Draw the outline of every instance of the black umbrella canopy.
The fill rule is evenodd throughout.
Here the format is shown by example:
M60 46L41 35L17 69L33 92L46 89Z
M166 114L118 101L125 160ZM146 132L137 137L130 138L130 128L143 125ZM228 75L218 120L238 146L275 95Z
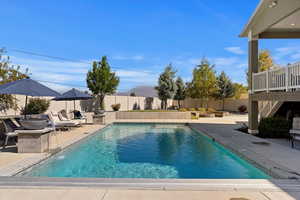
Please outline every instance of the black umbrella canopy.
M30 96L52 96L56 97L61 95L57 92L41 84L40 83L29 78L25 78L27 79L23 79L0 85L0 94L16 94Z
M25 120L26 118L26 109L28 96L52 96L56 97L61 95L57 92L41 84L40 83L29 78L25 78L27 79L22 79L4 84L2 85L0 85L0 94L13 94L24 95L26 96L25 105Z
M73 88L73 89L70 90L64 93L60 96L53 99L53 100L60 101L69 101L73 100L74 102L74 118L75 116L76 107L75 100L85 100L92 99L92 96L88 94L82 92L78 90Z
M91 95L84 93L78 90L73 88L73 89L70 90L62 94L62 95L55 98L52 100L60 101L77 100L84 100L91 99L92 97Z

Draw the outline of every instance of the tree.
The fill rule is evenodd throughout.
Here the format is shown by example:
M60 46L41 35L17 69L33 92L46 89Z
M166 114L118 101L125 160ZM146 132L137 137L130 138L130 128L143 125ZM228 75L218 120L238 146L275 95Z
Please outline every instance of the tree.
M174 80L176 72L177 71L174 71L171 64L169 64L165 69L163 73L161 74L160 75L158 81L158 86L154 88L157 90L159 99L161 100L161 108L163 109L167 109L167 100L173 98L176 91L177 90L176 85Z
M233 84L234 90L234 98L236 99L240 99L241 95L247 93L248 90L249 89L242 84L236 83Z
M178 102L178 107L181 108L181 101L185 99L186 97L186 89L185 84L182 79L181 77L178 77L175 83L177 88L174 98L174 100L177 100Z
M136 96L135 92L131 92L130 95L130 96L135 97Z
M106 56L103 56L100 62L93 61L92 69L87 73L87 80L86 78L88 88L89 88L96 97L97 100L99 105L97 105L96 110L97 112L99 108L100 107L103 111L104 109L104 100L105 96L111 94L115 93L116 89L119 84L119 79L114 72L111 72L111 69Z
M193 98L197 98L201 99L202 106L204 103L207 108L208 108L208 99L213 96L216 90L216 78L214 69L214 65L210 64L207 59L203 58L200 64L196 66L196 67L193 71L193 77L192 82L188 83L188 87L187 91L189 96Z
M214 95L216 99L222 100L222 110L224 110L224 106L225 100L226 98L230 98L234 96L234 88L232 83L228 76L226 75L224 71L222 71L220 75L217 78L217 89L215 94Z
M274 68L274 62L269 50L260 50L259 55L258 62L259 66L258 71L260 72L268 70L272 68ZM248 86L249 88L249 73L247 68L246 73Z
M274 63L271 54L270 56L270 52L267 50L261 50L259 54L259 71L265 71L271 69L274 65Z
M24 72L21 72L21 67L12 65L8 56L4 56L5 51L4 49L0 49L0 85L8 83L14 81L26 78L28 78L28 68L27 70L26 68ZM0 95L0 111L4 111L8 109L12 109L16 110L18 109L17 104L17 99L12 95Z

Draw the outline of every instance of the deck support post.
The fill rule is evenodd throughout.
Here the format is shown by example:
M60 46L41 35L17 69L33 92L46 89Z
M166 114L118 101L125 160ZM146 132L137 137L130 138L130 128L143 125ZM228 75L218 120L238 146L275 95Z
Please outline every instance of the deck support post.
M259 54L258 53L258 39L257 37L253 37L250 32L249 36L248 59L248 67L249 91L250 91L249 96L248 115L249 128L248 131L251 134L257 134L258 132L258 116L259 112L258 107L258 101L253 100L252 96L253 92L253 73L257 73L258 71L259 66L258 61Z

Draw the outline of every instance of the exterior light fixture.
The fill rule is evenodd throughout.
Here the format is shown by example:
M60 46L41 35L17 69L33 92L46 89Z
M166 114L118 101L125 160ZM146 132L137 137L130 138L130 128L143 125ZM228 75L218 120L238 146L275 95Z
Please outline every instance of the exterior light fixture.
M278 2L278 1L275 0L273 1L269 4L269 8L273 8L277 6Z
M289 24L292 26L293 26L297 25L294 23Z

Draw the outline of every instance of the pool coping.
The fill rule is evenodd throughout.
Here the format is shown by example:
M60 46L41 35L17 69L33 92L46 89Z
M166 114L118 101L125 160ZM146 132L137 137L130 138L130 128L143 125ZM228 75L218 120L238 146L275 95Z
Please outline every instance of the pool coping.
M45 188L51 189L52 188L105 188L114 189L137 190L165 190L206 191L265 191L277 191L300 192L300 180L276 179L139 179L97 178L60 178L38 177L0 177L0 189L14 187L14 189Z

